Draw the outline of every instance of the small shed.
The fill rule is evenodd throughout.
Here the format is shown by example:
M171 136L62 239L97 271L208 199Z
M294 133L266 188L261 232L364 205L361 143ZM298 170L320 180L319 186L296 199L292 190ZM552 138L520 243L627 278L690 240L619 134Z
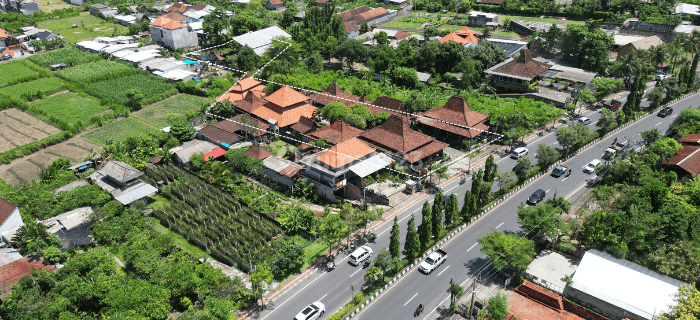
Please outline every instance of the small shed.
M50 70L52 71L56 71L64 69L66 66L66 65L62 63L60 64L55 64L50 66Z

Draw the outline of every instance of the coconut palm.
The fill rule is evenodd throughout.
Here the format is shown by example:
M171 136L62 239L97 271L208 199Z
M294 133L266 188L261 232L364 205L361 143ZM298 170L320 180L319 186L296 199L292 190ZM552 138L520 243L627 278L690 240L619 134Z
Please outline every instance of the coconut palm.
M663 44L658 46L653 46L649 49L648 53L651 61L655 68L657 68L666 61L667 57L668 57L668 53L666 45Z

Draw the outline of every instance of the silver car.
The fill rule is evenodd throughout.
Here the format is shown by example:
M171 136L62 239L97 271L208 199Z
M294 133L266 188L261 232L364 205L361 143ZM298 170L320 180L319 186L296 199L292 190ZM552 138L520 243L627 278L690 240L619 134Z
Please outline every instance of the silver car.
M529 150L523 147L519 147L521 148L516 148L511 154L511 158L519 159L527 155Z
M581 117L577 119L577 122L583 125L587 125L591 123L591 119L587 117Z

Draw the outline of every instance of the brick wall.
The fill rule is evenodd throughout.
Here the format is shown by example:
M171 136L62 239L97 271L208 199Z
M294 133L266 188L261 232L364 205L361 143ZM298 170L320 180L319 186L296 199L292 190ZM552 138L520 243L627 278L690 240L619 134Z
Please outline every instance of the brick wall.
M346 198L353 199L362 199L362 191L357 187L352 184L348 183L347 183L345 188L345 192Z
M567 299L565 297L563 300L564 309L568 311L572 312L585 318L589 320L609 320L609 318L603 316L597 313L587 309L581 306L575 305Z
M554 292L546 291L539 286L525 279L522 284L518 286L517 291L524 294L529 297L535 300L539 301L552 308L558 311L564 310L564 307L562 303L562 297Z

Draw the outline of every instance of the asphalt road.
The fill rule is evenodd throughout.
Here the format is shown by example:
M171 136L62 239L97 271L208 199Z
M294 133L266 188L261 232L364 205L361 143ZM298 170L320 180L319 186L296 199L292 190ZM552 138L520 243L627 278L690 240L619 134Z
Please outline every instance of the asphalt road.
M533 191L539 188L546 190L548 198L557 190L559 195L567 195L581 188L591 176L584 174L580 169L593 158L600 158L605 148L609 144L604 141L579 156L568 161L566 165L570 166L574 169L570 177L557 179L546 175L531 186L525 189L495 210L445 245L444 249L448 252L448 260L431 275L423 279L425 276L415 271L408 275L391 290L369 308L362 312L361 319L403 319L411 316L418 303L424 303L428 312L432 311L439 305L439 301L428 304L433 298L445 296L444 291L450 277L465 278L481 263L486 261L481 255L475 240L496 227L500 230L519 231L515 212L520 202L525 200ZM357 290L366 284L364 277L365 269L348 264L347 254L341 254L336 259L337 268L329 273L324 266L314 271L293 288L287 290L252 318L257 319L283 319L292 318L308 304L319 301L325 305L326 313L319 319L324 319L334 313L352 298L351 285ZM405 239L407 224L413 212L415 214L416 226L421 225L421 210L424 201L432 201L432 195L424 200L410 204L397 215L399 220L402 247ZM558 147L553 131L541 136L536 136L526 141L526 146L529 150L528 156L534 164L538 163L535 156L539 144L544 143L554 147ZM388 248L390 231L393 220L382 223L372 231L378 235L376 242L367 244L376 252L381 248ZM472 187L469 178L465 184L459 185L459 180L442 187L446 195L454 193L458 196L460 209L465 191ZM505 156L496 160L500 171L511 171L517 161ZM584 116L591 118L590 131L596 130L595 124L600 117L598 110L582 112ZM620 133L625 133L650 120L646 119ZM472 262L468 269L464 266ZM436 281L428 277L440 278Z

